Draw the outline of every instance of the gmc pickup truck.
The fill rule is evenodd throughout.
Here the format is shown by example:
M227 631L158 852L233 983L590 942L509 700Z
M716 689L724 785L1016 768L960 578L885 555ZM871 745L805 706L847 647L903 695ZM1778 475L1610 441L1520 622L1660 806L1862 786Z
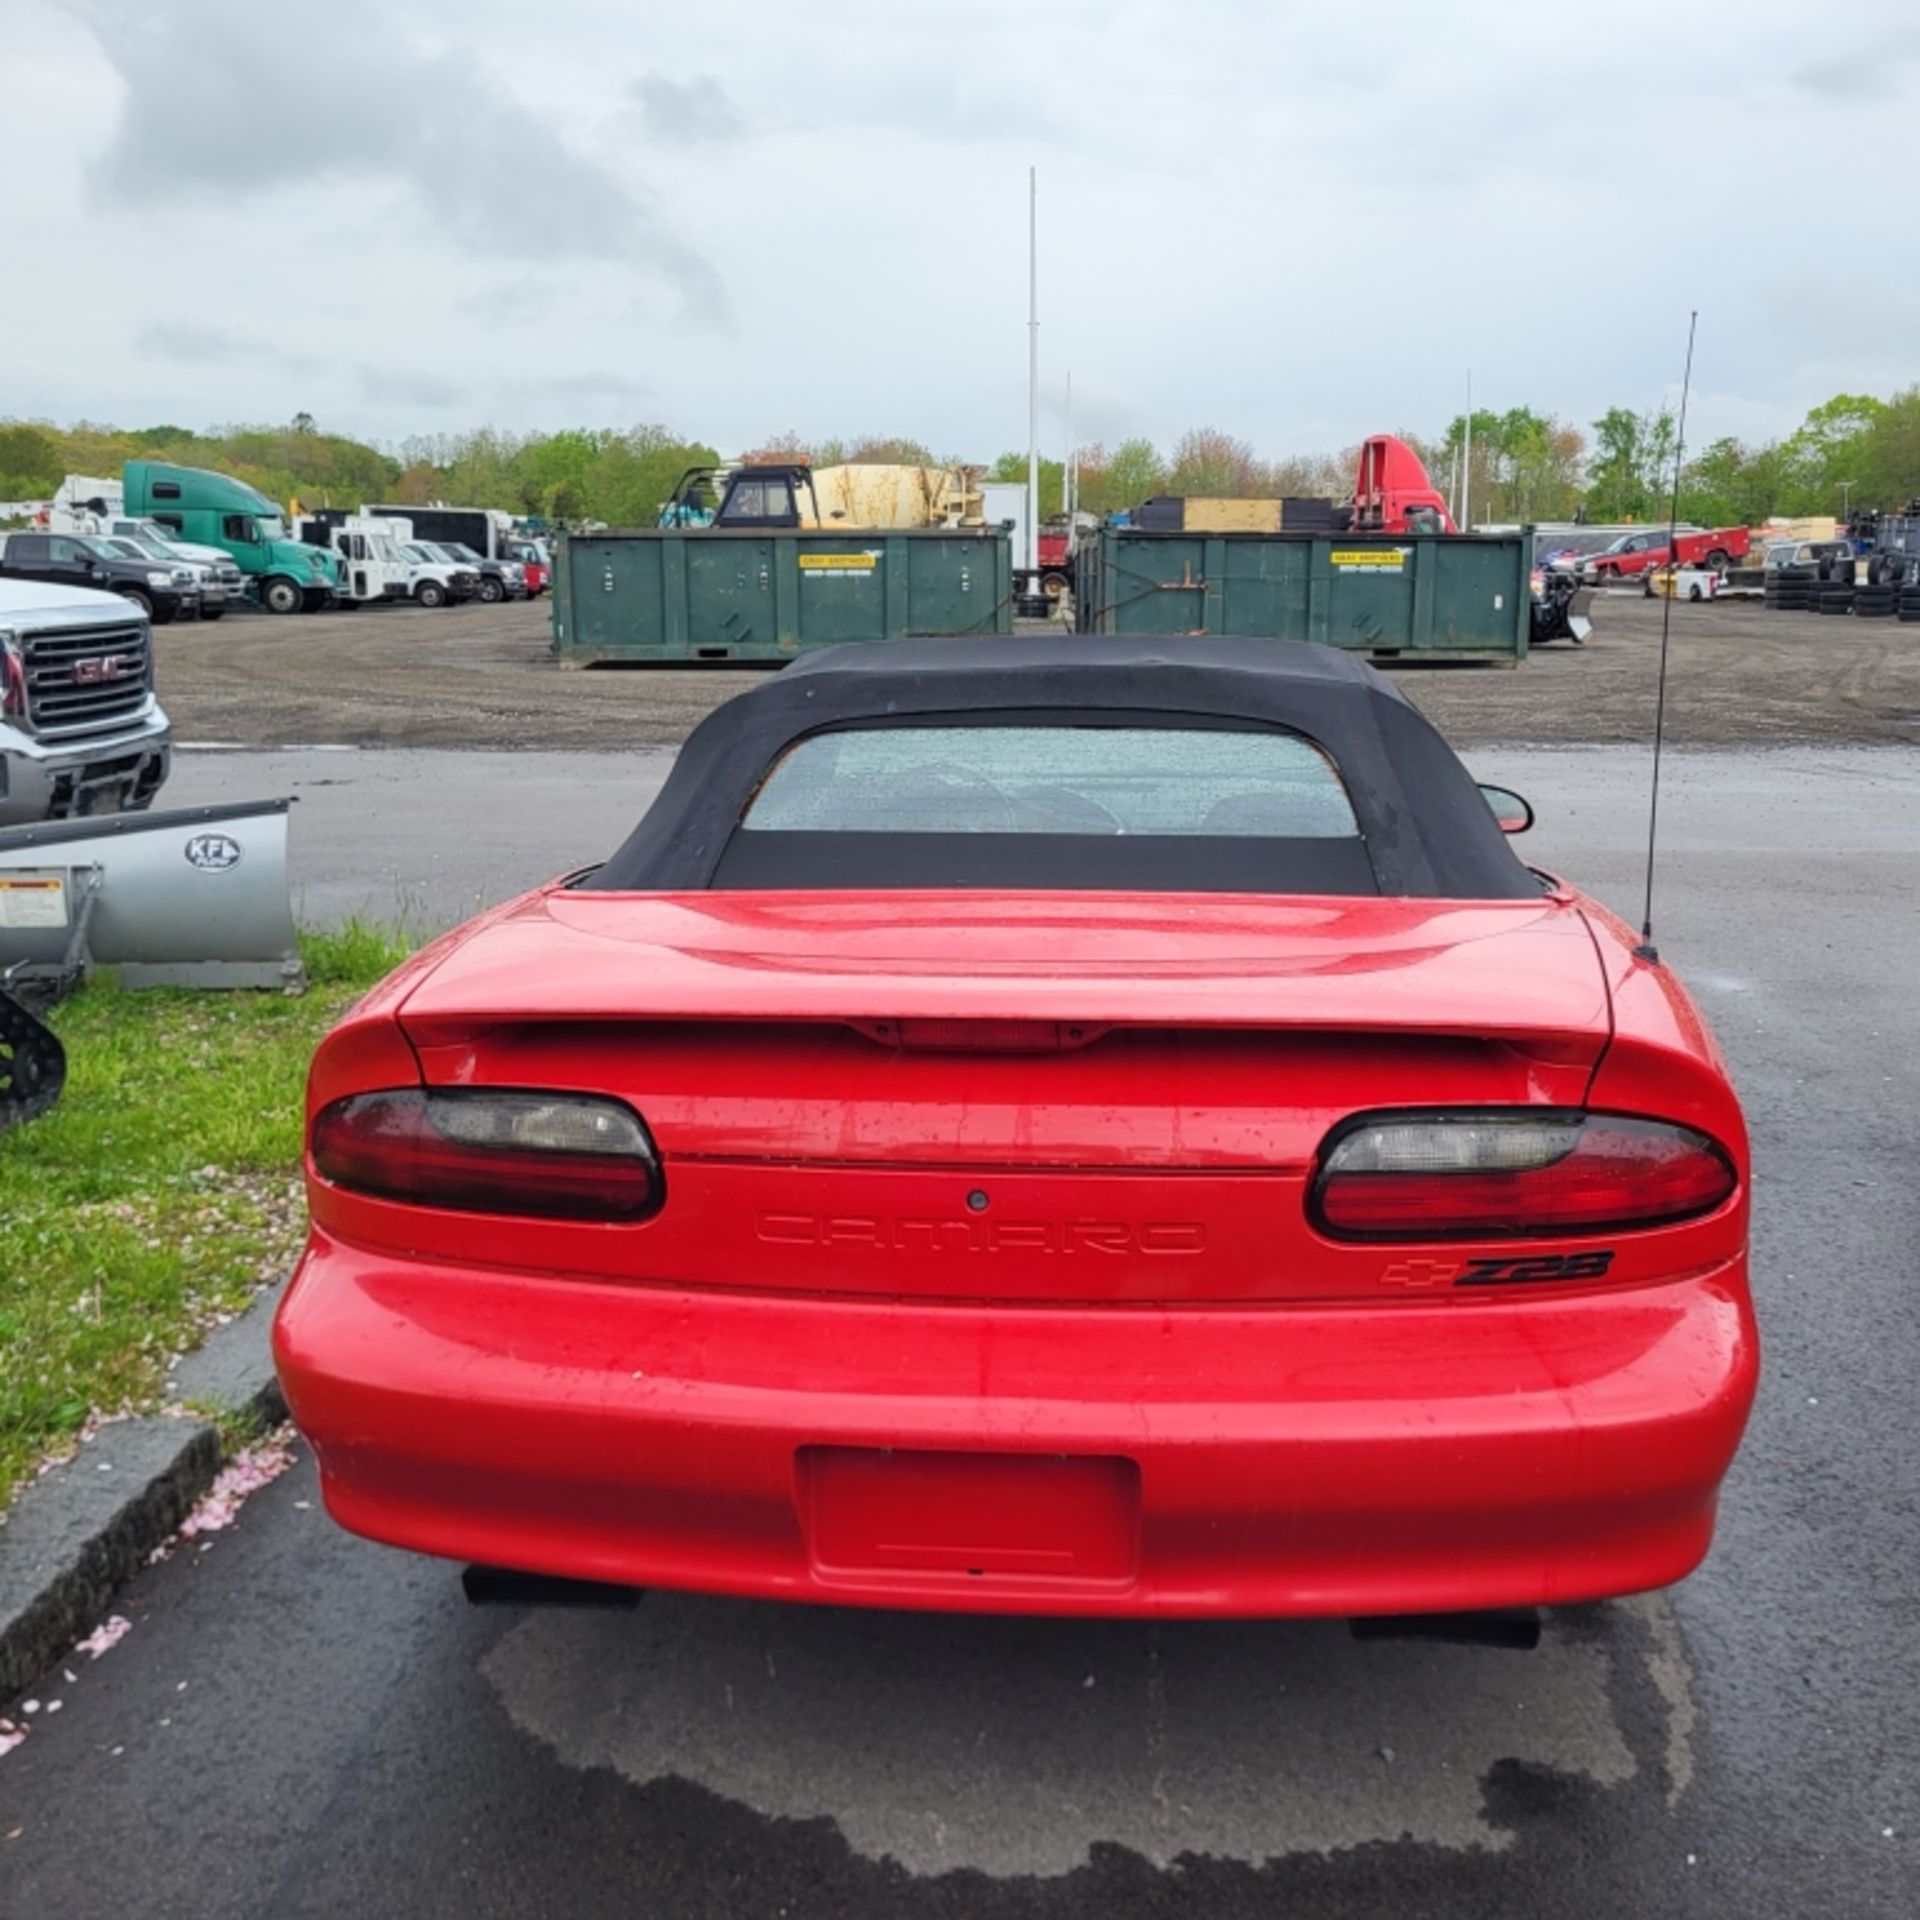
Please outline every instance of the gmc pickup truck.
M1676 531L1670 545L1667 528L1657 527L1622 535L1603 551L1587 557L1579 566L1582 580L1593 585L1638 576L1671 565L1720 569L1747 558L1751 548L1751 533L1745 526L1705 530L1683 527Z
M169 722L153 693L153 650L150 624L143 613L112 593L0 577L0 827L148 806L168 775L170 760Z

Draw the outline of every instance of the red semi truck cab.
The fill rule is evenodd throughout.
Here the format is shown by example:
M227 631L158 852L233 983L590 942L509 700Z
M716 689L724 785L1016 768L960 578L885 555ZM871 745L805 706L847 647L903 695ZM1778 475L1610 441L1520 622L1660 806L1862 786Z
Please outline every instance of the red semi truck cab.
M1351 509L1353 531L1403 533L1426 527L1450 533L1458 531L1442 495L1433 487L1425 466L1413 449L1395 435L1382 434L1369 437L1362 445Z

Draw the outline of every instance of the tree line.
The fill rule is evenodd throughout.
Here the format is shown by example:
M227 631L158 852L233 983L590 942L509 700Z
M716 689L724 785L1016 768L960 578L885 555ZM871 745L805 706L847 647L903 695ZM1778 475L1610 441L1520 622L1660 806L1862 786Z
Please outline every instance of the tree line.
M284 427L142 428L0 420L0 503L46 498L69 472L113 478L127 459L146 458L231 472L278 502L322 506L445 501L499 507L554 522L649 526L687 468L717 462L717 449L656 424L515 434L489 429L409 438L387 448L324 432L304 413ZM1526 407L1456 418L1437 437L1403 431L1440 490L1456 497L1464 484L1475 522L1659 520L1669 510L1678 427L1670 411L1611 408L1585 429ZM1920 495L1920 385L1889 398L1844 393L1813 409L1791 435L1757 445L1726 437L1689 451L1680 480L1680 515L1705 524L1757 524L1770 516L1837 515L1852 507L1895 508ZM1100 515L1131 507L1156 494L1343 497L1351 488L1359 447L1270 460L1231 433L1210 427L1189 430L1164 451L1145 437L1077 449L1077 501ZM747 457L841 463L980 465L992 479L1025 480L1024 450L989 460L941 452L910 438L872 436L809 442L787 431L764 439ZM1047 513L1062 506L1065 463L1053 457L1042 462L1041 499Z

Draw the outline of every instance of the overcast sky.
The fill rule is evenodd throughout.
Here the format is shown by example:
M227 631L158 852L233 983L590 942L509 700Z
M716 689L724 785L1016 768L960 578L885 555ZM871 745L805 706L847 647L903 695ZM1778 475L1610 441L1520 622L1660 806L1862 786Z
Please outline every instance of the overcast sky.
M1799 0L1582 6L1479 0L1360 12L1320 0L968 0L965 6L766 0L505 0L289 7L239 0L3 0L8 189L0 235L0 415L195 426L313 414L323 427L394 442L414 432L661 422L735 452L770 434L909 433L946 453L985 456L1026 441L1026 166L1040 168L1044 438L1057 446L1067 370L1082 440L1221 425L1272 455L1340 447L1381 428L1437 429L1458 409L1469 366L1482 405L1529 404L1584 424L1611 403L1644 408L1677 391L1689 306L1702 309L1692 439L1778 435L1836 390L1893 391L1920 379L1920 267L1908 181L1920 146L1920 44L1912 0L1857 0L1821 14Z

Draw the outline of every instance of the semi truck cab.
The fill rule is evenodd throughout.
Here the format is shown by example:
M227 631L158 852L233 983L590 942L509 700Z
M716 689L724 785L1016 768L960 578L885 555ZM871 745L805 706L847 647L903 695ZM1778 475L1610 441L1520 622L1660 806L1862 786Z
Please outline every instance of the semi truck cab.
M321 610L346 591L344 567L329 549L309 545L293 537L279 509L257 490L230 475L151 462L130 461L124 469L123 492L128 514L150 518L184 538L218 547L230 555L267 610L279 614Z

